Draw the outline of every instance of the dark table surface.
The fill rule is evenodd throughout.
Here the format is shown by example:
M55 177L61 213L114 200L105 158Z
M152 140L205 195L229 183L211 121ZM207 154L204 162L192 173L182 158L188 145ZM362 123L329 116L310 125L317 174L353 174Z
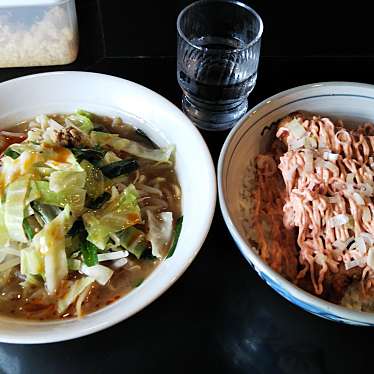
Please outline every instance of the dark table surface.
M371 368L370 360L372 352L372 329L347 326L324 320L307 313L285 300L265 284L249 266L236 247L217 208L210 232L197 258L174 286L149 306L129 319L111 328L93 335L67 342L35 346L0 344L0 372L9 374L28 373L102 373L106 372L145 373L152 372L175 373L289 373L303 374L361 372L367 367ZM328 2L306 2L253 0L247 3L255 8L263 18L265 27L257 86L249 98L250 106L275 93L301 84L335 80L374 83L374 49L370 3L356 2L327 8ZM115 75L145 85L180 106L180 91L177 85L175 71L176 15L189 1L151 1L77 0L81 46L77 61L69 66L41 68L0 69L0 81L24 75L53 70L85 70ZM220 149L228 133L203 133L216 164Z

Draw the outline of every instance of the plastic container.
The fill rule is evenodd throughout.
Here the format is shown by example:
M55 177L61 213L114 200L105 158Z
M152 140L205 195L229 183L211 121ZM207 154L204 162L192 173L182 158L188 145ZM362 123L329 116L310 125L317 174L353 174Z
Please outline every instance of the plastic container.
M0 67L14 67L60 65L71 63L76 59L78 51L78 36L76 10L74 0L0 0Z

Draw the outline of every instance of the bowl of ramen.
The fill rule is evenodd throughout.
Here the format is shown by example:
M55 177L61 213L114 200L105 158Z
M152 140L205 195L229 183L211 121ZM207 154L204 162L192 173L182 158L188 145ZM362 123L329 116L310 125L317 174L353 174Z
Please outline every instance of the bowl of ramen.
M281 295L296 305L318 316L343 323L367 326L374 326L374 232L372 223L374 218L374 86L356 83L328 82L302 86L282 92L264 101L252 109L230 133L221 152L218 168L218 184L221 209L226 223L240 251L264 281Z
M101 330L129 317L150 303L167 289L186 269L198 252L209 230L215 207L215 172L209 152L197 129L175 106L157 94L137 84L118 78L99 74L78 72L61 72L33 75L0 83L0 341L15 343L43 343L71 339Z

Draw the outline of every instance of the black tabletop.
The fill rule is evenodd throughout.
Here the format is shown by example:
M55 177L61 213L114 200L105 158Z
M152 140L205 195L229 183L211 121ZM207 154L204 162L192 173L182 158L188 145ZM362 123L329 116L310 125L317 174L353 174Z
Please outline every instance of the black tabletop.
M0 344L0 372L8 374L29 373L102 373L106 372L145 373L155 372L172 373L301 373L305 374L363 372L365 367L370 367L373 330L334 323L309 314L285 300L262 281L241 255L230 235L217 208L210 232L198 256L185 273L168 291L146 308L127 320L99 333L67 342L35 346ZM264 22L264 33L257 86L248 99L250 106L279 91L306 83L336 80L374 83L374 44L372 40L372 14L369 3L358 2L327 9L328 2L306 2L253 0L246 2L258 11ZM38 72L57 70L83 70L110 74L131 80L150 88L180 106L180 91L176 81L176 34L175 25L177 13L191 1L151 1L77 0L80 37L80 52L76 62L64 67L0 69L0 81ZM202 133L217 164L220 149L228 133Z

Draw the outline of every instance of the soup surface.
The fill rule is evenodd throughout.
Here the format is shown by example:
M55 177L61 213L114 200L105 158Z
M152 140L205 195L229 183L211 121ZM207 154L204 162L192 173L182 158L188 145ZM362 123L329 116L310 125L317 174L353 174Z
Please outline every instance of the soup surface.
M73 114L65 115L60 114L42 115L15 125L11 130L0 132L1 169L0 180L0 313L21 318L43 320L75 317L93 312L113 302L140 285L164 258L173 254L182 225L181 206L181 192L174 166L174 146L160 148L143 132L125 123L121 119L98 116L92 113L80 110Z

